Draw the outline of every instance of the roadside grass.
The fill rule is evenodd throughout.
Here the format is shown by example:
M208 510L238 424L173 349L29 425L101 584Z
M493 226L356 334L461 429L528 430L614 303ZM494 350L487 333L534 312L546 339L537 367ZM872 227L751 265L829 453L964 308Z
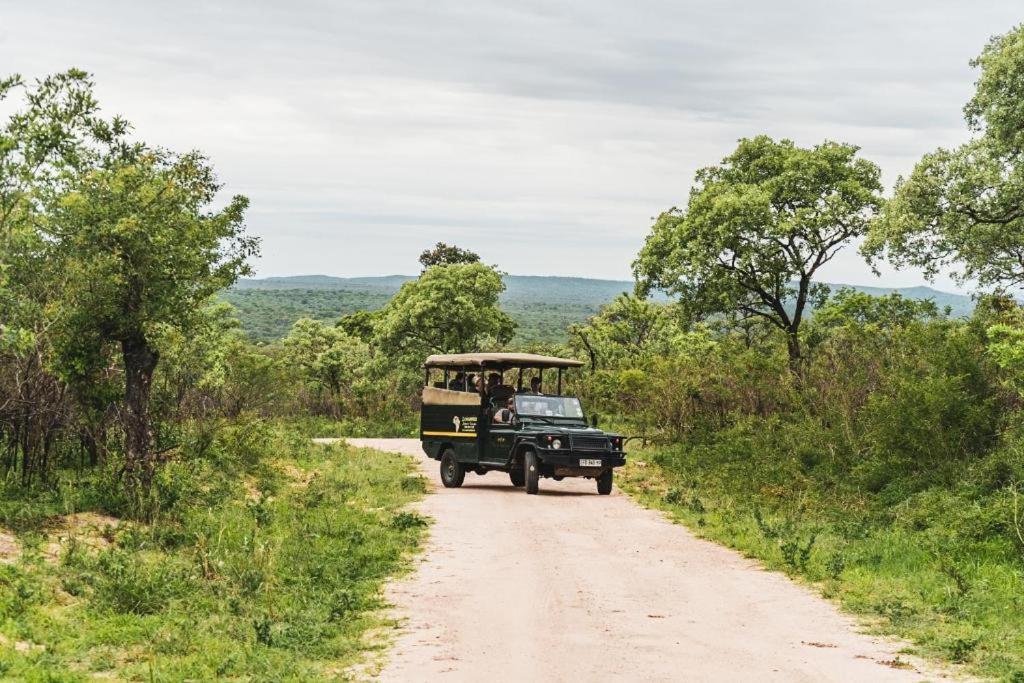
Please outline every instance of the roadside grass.
M958 488L928 486L896 502L887 500L885 491L874 493L836 484L835 473L809 466L795 453L753 450L742 456L713 447L679 446L635 450L616 482L642 504L661 510L699 536L727 545L773 569L804 580L845 609L863 617L874 631L908 639L915 654L965 665L973 674L1017 682L1024 681L1024 540L1016 537L1013 483L979 492L977 480L997 465L981 461ZM1021 522L1024 500L1018 500L1017 522Z
M311 415L287 419L282 423L312 438L324 438L337 437L342 435L355 438L402 438L419 437L419 417L417 412L410 412L406 414L385 416L374 419L355 417L348 417L337 420L326 417Z
M132 507L115 493L108 473L60 473L64 481L53 488L24 492L12 481L0 487L0 528L13 532L21 546L20 555L0 564L0 678L34 681L80 681L99 676L130 680L175 681L186 679L299 680L338 678L373 645L367 633L383 625L381 589L385 579L403 569L422 538L427 521L402 507L423 495L426 484L406 457L340 446L313 446L299 429L253 421L244 423L194 426L176 455L160 473L154 498L155 518L149 525L127 519ZM60 520L84 509L124 518L117 525L69 530Z

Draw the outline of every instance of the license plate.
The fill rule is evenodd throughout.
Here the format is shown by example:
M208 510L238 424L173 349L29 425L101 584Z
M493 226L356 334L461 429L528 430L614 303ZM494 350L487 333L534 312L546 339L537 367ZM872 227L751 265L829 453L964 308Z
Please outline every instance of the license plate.
M602 465L602 461L599 459L579 459L579 467L599 467Z

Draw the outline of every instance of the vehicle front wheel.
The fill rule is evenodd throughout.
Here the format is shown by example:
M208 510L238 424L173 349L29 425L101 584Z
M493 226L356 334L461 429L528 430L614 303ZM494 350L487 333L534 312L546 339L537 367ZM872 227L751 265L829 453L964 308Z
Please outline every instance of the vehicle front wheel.
M523 487L526 481L524 468L513 468L509 473L511 484L515 487Z
M440 464L440 474L443 485L447 488L457 488L462 485L465 477L465 471L461 463L458 462L455 456L454 450L449 448L443 452Z
M596 478L598 494L603 495L608 495L611 493L613 485L613 469L609 469Z
M524 456L524 470L525 488L527 494L537 494L539 489L539 462L538 464L536 453L532 451L527 451Z

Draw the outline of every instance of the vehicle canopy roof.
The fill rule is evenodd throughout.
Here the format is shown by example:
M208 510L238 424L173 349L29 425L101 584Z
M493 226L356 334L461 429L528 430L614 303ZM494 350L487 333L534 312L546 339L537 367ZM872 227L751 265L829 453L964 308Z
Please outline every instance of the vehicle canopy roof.
M424 368L466 368L475 367L502 370L510 368L561 368L580 367L585 364L578 360L533 354L521 353L466 353L462 354L450 354L432 355L427 358L424 364Z

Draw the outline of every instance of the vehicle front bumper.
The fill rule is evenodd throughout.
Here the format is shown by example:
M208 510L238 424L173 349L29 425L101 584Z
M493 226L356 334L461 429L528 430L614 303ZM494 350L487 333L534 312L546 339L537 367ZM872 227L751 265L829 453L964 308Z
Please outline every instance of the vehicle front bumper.
M577 468L581 459L600 460L602 469L612 467L620 467L625 465L625 454L620 452L587 452L573 451L566 449L538 449L538 455L541 462L554 467L568 467Z

